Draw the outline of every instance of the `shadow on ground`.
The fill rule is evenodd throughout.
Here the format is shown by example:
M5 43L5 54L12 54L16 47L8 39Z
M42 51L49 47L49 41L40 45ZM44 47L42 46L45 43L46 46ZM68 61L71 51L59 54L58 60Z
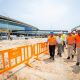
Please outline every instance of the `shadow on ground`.
M63 58L64 62L68 63L69 62L77 62L75 61L76 60L70 59Z
M74 69L72 71L77 74L80 72L80 66L72 65L74 66L70 66Z
M43 62L46 64L48 64L55 61L52 59L46 58L48 59L44 59Z

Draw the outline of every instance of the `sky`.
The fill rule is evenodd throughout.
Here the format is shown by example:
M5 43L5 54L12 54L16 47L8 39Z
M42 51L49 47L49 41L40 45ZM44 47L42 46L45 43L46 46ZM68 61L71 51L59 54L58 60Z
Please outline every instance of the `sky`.
M70 30L75 27L79 25L80 25L80 0L0 0L0 15L6 16L20 21L24 22L28 24L30 24L40 29L41 30Z

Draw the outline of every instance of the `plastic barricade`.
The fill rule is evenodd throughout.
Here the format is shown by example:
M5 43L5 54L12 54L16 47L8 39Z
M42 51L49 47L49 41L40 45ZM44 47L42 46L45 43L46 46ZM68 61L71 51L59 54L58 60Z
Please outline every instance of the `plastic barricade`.
M43 42L42 44L41 42L41 49L40 47L41 51L40 49L41 52L40 53L48 54L49 53L48 46L47 42Z
M21 46L23 47L14 48L6 50L0 51L0 74L13 68L21 64L22 63L26 62L26 64L30 66L29 63L30 58L31 59L33 55L31 51L32 51L32 46Z
M41 42L43 43L39 43L31 45L23 46L10 49L6 50L4 50L0 51L0 74L12 69L17 66L23 63L24 63L29 66L31 67L30 60L30 59L35 57L35 59L40 60L39 57L40 54L45 53L45 54L48 53L48 49L47 42Z
M33 54L34 52L35 59L40 60L39 57L40 54L45 53L43 54L48 54L48 47L47 42L42 42L44 43L38 43L33 45Z

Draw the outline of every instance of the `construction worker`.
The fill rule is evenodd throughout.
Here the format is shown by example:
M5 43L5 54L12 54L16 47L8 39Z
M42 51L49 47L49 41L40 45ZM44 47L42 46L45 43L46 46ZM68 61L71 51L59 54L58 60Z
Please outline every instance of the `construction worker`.
M74 58L73 49L74 49L75 39L72 35L72 33L68 33L70 34L67 36L67 43L68 55L67 59L70 59L71 57Z
M76 65L79 65L80 63L80 30L77 31L78 34L76 36L76 47L77 57L77 61Z
M50 32L50 34L48 38L49 50L50 55L50 59L54 58L52 59L54 60L55 51L56 39L53 33L54 32Z
M61 58L62 54L62 48L63 44L62 33L59 33L57 39L58 52L58 54Z

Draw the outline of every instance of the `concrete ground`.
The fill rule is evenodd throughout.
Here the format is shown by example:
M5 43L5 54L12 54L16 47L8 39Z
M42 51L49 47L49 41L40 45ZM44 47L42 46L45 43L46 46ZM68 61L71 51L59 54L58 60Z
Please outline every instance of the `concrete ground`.
M76 65L76 55L75 57L72 61L72 59L68 60L66 59L67 55L67 49L65 49L65 51L62 55L62 57L59 57L59 56L55 54L55 58L54 62L52 59L49 59L49 55L41 54L39 58L42 60L40 61L32 59L31 64L32 64L32 68L27 66L28 65L23 64L17 67L12 70L1 75L0 76L0 77L4 79L0 79L1 80L80 80L80 66L76 66L75 63ZM9 76L6 78L4 77Z

